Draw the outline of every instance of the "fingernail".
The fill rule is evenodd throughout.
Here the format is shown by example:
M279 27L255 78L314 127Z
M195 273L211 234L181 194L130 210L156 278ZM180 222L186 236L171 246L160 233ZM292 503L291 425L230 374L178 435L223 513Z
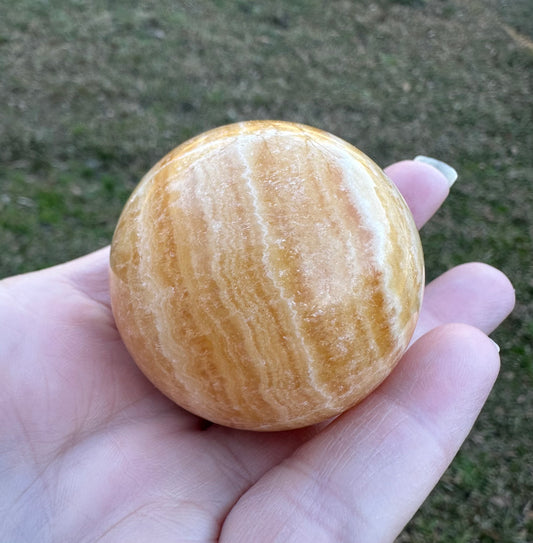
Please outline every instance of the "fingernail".
M456 170L445 162L430 157L419 155L414 158L415 162L416 161L425 163L435 168L445 176L448 181L450 187L454 184L457 179L458 175Z
M498 344L495 341L490 338L489 338L494 345L497 351L500 352L500 348Z

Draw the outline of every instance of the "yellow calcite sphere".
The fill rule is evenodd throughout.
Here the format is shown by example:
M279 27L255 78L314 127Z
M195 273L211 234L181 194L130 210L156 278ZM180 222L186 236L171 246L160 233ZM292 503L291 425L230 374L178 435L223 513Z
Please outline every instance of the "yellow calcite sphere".
M328 133L304 125L275 121L251 121L217 128L194 138L174 149L147 173L129 199L121 215L112 241L110 284L112 305L117 327L134 361L159 390L185 409L213 422L236 428L269 431L306 426L335 416L356 404L385 379L409 344L420 309L424 279L423 258L419 236L409 209L396 188L377 165L355 147Z

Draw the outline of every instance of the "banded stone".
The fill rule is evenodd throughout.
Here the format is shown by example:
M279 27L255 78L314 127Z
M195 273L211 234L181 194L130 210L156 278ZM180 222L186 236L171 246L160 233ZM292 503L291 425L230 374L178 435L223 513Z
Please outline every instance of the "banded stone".
M210 421L241 429L280 430L309 425L337 415L359 402L386 378L409 344L420 310L424 279L423 259L419 236L407 205L392 182L370 158L346 142L326 132L303 125L278 121L251 121L217 128L194 138L174 149L149 171L129 198L121 215L112 241L110 282L113 311L120 334L137 365L162 392L184 408Z

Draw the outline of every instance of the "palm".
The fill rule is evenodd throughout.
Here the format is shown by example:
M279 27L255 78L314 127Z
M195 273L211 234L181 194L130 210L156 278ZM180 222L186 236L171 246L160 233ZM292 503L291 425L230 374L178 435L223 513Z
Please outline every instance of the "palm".
M79 261L4 282L0 294L0 318L4 328L1 347L0 475L3 489L0 498L6 541L217 541L274 541L353 541L385 541L394 536L409 519L451 459L474 420L495 375L497 355L481 333L467 326L437 326L455 320L491 331L512 307L512 292L504 276L486 266L466 266L450 272L429 288L416 337L424 335L411 349L393 375L370 398L329 425L291 432L260 434L206 425L201 420L177 407L154 389L134 365L116 330L107 297L107 251L101 251ZM420 225L446 194L437 176L425 204L410 196L405 174L415 166L405 164L392 170ZM460 370L453 360L467 349L475 361ZM393 515L387 508L401 491L410 495ZM372 512L387 510L386 521L371 523ZM453 389L453 379L459 377L467 383L466 392ZM415 453L400 455L413 439L418 446ZM450 405L463 397L465 406L459 414ZM495 293L488 308L487 289ZM435 363L441 358L452 359L448 365ZM422 168L421 178L436 174Z

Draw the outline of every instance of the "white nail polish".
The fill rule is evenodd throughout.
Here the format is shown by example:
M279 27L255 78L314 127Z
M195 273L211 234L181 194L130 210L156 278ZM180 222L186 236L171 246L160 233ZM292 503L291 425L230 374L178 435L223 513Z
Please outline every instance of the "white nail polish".
M416 161L425 163L433 167L439 171L445 176L448 181L450 187L454 184L458 176L457 171L452 167L446 163L442 161L430 157L419 155L414 158L415 162Z
M495 341L490 338L489 338L494 345L497 351L500 352L500 348L498 344Z

